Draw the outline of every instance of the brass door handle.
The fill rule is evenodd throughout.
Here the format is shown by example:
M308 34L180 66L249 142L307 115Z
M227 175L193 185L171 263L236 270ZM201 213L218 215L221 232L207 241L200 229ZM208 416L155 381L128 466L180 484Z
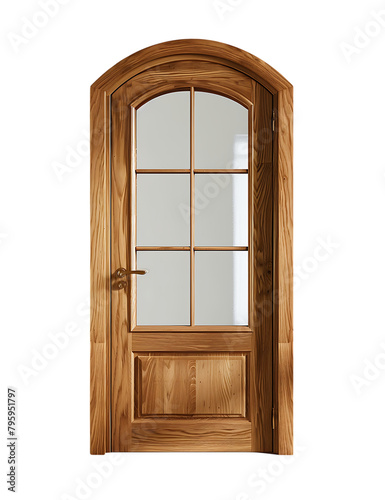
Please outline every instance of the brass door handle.
M132 274L139 275L144 275L148 273L148 270L127 270L124 268L118 268L115 272L115 274L116 278L121 279L127 276Z

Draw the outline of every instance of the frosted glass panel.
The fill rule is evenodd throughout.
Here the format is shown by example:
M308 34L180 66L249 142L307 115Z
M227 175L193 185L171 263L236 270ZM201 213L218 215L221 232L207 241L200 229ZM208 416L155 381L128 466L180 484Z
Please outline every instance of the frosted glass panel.
M189 212L190 198L190 174L137 174L137 246L189 246L189 218L185 214Z
M196 294L195 298L196 320L196 325L248 325L248 251L197 251L195 259L196 265Z
M195 245L200 246L248 246L248 174L195 174Z
M203 92L195 92L195 168L202 169L225 168L248 169L248 110L238 103L230 99L214 94Z
M149 101L137 110L137 169L157 168L168 169L190 169L190 92L174 92L159 96Z
M148 269L147 275L137 277L137 325L188 325L190 321L190 253L186 251L138 251L137 256L137 269Z

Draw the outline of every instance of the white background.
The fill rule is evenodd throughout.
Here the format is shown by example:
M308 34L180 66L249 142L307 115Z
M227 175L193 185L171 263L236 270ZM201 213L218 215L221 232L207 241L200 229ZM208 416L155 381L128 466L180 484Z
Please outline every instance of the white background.
M21 36L23 26L42 9L35 0L1 3L1 148L0 223L1 363L0 422L1 492L6 494L6 385L19 388L19 499L109 498L234 500L296 498L380 498L383 491L384 453L385 334L384 329L384 258L385 160L383 152L385 125L385 25L369 23L377 11L385 18L385 3L372 0L326 0L319 2L276 0L222 0L229 8L221 14L214 0L69 1L23 45L11 43L9 33ZM89 86L117 61L149 45L178 38L204 38L229 43L257 55L282 73L295 87L295 428L296 456L285 464L277 456L253 454L125 454L121 464L105 468L105 478L95 474L95 464L106 462L107 458L89 456L89 316L86 302L89 290L89 158L84 141L89 124ZM77 334L36 372L24 373L52 341L50 337L72 327ZM65 164L69 149L79 149L78 165L59 179L52 165ZM319 250L319 242L329 239L333 244L328 253ZM349 62L340 44L350 44L352 55ZM371 32L366 39L359 30ZM88 481L93 488L83 490Z

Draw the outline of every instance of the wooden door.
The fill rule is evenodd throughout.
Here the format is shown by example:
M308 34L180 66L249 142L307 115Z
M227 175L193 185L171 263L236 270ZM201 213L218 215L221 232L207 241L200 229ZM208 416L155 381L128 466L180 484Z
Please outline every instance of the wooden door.
M251 55L220 43L194 40L173 42L149 48L121 62L95 83L92 98L92 191L91 444L91 453L135 451L250 451L292 453L291 226L291 86L278 73Z
M271 314L272 292L272 95L260 85L234 70L211 63L200 63L198 73L191 63L182 62L147 70L123 85L111 97L111 208L111 270L126 269L113 275L112 294L112 372L111 401L112 451L244 451L272 448L272 329ZM143 268L148 266L148 275L134 274ZM229 313L231 307L238 307L237 314ZM207 209L204 198L212 204Z

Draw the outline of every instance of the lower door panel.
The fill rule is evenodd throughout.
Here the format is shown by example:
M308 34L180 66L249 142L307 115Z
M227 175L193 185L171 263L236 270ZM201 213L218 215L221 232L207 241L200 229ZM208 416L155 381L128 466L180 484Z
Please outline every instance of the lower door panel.
M134 418L131 429L131 451L251 451L251 423L247 418L247 383L248 353L170 353L142 352L134 354Z

